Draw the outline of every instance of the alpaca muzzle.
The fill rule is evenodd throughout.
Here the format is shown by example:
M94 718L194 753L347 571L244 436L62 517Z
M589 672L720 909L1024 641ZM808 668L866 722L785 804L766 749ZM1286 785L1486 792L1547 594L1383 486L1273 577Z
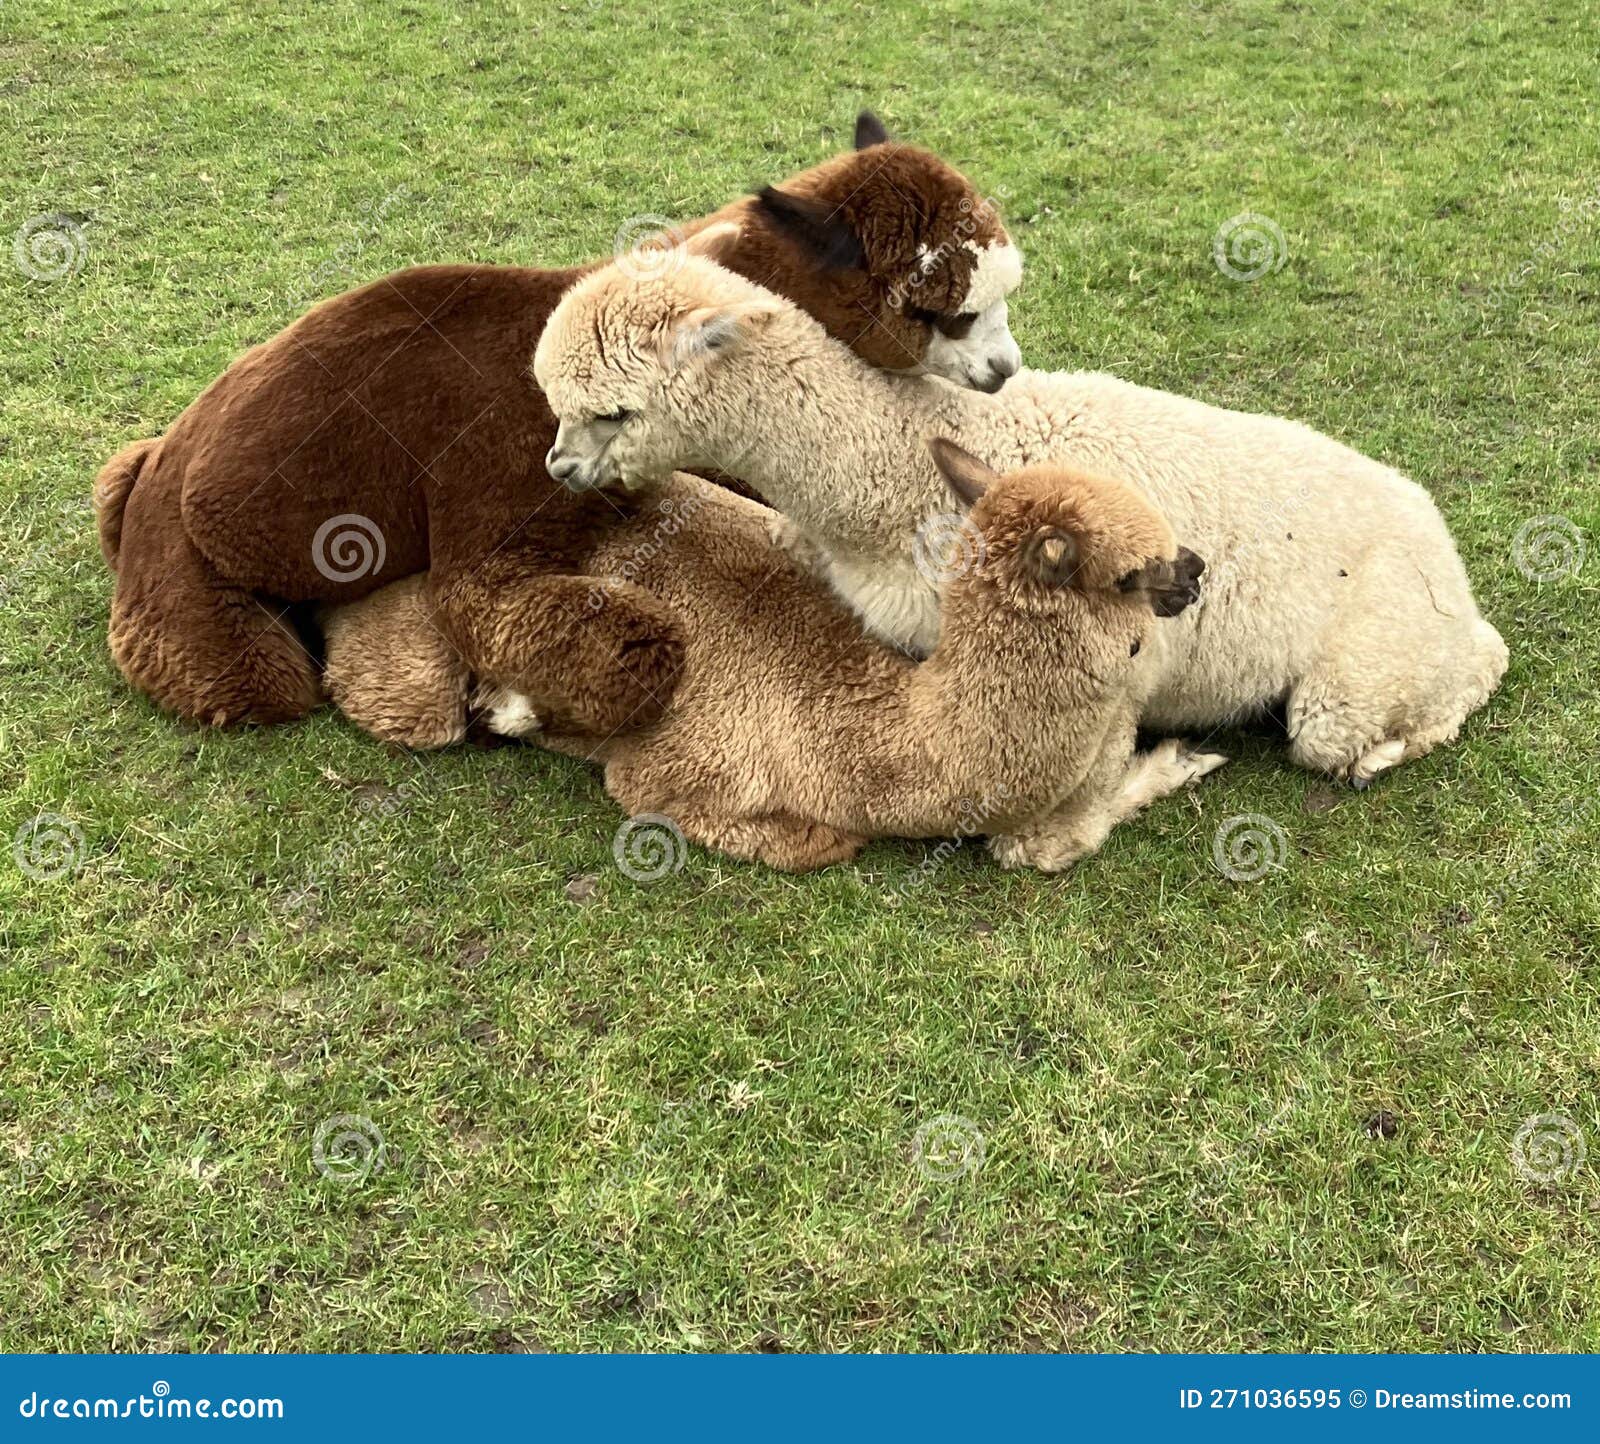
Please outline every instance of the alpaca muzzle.
M616 479L602 455L585 456L578 452L564 448L560 435L546 454L545 463L549 476L570 492L578 493L599 488Z
M936 331L930 338L922 363L922 369L960 386L991 394L998 391L1022 367L1021 351L1010 331L1007 304L1001 300L979 314L970 329L960 337L948 336Z
M1020 354L987 358L981 370L972 374L968 384L974 389L987 394L998 392L1006 382L1020 368Z
M1179 547L1175 558L1171 560L1155 560L1121 578L1118 584L1119 590L1143 594L1157 617L1174 618L1201 599L1200 579L1205 570L1205 561L1189 548Z

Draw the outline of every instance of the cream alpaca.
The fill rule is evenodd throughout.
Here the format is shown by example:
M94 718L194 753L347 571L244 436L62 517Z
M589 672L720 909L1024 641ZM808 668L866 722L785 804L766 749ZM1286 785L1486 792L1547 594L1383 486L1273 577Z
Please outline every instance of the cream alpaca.
M603 739L541 736L548 747L605 762L607 789L629 812L666 814L693 841L796 870L850 858L870 835L942 836L971 831L975 814L1002 863L1057 870L1096 848L1116 821L1223 762L1171 742L1135 757L1135 729L1170 620L1196 597L1199 559L1176 548L1167 524L1130 489L1064 468L1036 468L997 481L959 449L945 445L942 463L966 500L983 543L983 560L944 588L945 632L933 656L919 666L868 637L819 581L773 546L767 509L691 476L673 476L654 496L625 499L590 563L598 576L629 568L634 581L682 619L687 647L683 680L660 722ZM459 658L431 624L426 578L412 578L332 613L327 624L329 689L350 717L379 736L444 741L461 733L469 682ZM655 545L663 507L694 522L665 546Z
M1203 601L1173 633L1143 721L1157 729L1217 726L1285 700L1293 759L1364 786L1380 771L1449 740L1495 688L1508 658L1499 634L1479 616L1464 569L1442 519L1425 491L1394 471L1294 421L1229 411L1097 374L1021 372L996 396L972 395L935 381L873 373L793 306L702 258L689 258L672 276L635 284L612 267L587 277L562 299L540 340L534 369L561 423L549 464L571 486L649 483L683 467L720 469L742 477L785 515L779 535L815 565L876 635L923 655L939 636L938 577L916 563L917 531L948 507L922 438L944 434L1001 469L1050 461L1072 462L1134 484L1213 565Z

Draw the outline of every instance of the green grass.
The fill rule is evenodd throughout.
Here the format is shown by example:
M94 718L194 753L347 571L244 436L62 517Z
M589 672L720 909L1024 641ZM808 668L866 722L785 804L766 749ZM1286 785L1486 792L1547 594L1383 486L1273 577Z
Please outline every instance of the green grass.
M20 0L0 20L0 241L37 213L77 218L83 265L54 284L24 278L0 250L0 817L5 841L46 811L81 830L76 868L43 882L0 855L0 1346L72 1349L1592 1349L1600 1347L1600 1009L1597 1005L1597 342L1600 326L1600 170L1592 28L1578 6L1360 2L853 5L403 5ZM680 872L639 886L611 862L618 815L591 769L529 749L394 756L327 713L297 728L214 736L163 719L121 685L103 648L109 588L84 504L93 471L119 442L163 428L230 359L325 293L415 261L567 262L604 253L628 216L696 214L838 148L863 102L997 194L1030 263L1014 324L1033 365L1098 367L1215 401L1298 416L1417 476L1439 500L1514 661L1503 690L1458 743L1355 796L1291 769L1269 735L1226 737L1233 766L1116 833L1102 854L1060 880L1002 874L970 843L918 882L925 844L875 844L856 865L796 880L693 850ZM1211 238L1240 211L1269 215L1287 237L1283 268L1250 284L1219 273ZM1535 582L1513 564L1517 529L1539 515L1569 517L1592 554L1579 572ZM1283 830L1282 864L1256 882L1229 882L1211 861L1221 823L1259 813ZM1588 1161L1545 1182L1518 1173L1512 1141L1526 1118L1563 1114L1588 1142ZM348 1182L313 1165L319 1123L362 1114L383 1138L383 1169ZM949 1114L981 1135L982 1164L953 1179L913 1160L918 1129Z

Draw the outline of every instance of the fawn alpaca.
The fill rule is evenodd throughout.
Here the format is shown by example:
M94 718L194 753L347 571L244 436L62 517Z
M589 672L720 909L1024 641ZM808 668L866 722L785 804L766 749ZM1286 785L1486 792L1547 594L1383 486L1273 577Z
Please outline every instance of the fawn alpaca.
M1213 566L1202 602L1184 619L1147 706L1145 724L1158 729L1208 728L1286 700L1292 759L1364 787L1378 772L1450 739L1495 687L1507 663L1504 642L1479 614L1463 567L1440 515L1424 491L1395 472L1297 423L1213 407L1097 374L1021 372L995 397L870 371L791 305L705 260L689 259L669 277L636 282L610 268L586 278L558 305L536 351L535 369L561 422L549 465L571 485L646 485L681 467L733 469L785 515L778 535L820 571L877 636L925 654L941 632L937 579L915 561L918 528L949 507L923 437L944 434L1000 469L1052 461L1085 466L1135 486Z
M783 868L804 869L850 858L870 836L951 836L980 808L996 856L1005 864L1057 870L1096 848L1116 821L1224 761L1171 742L1135 757L1136 722L1177 622L1168 622L1195 599L1201 562L1176 546L1166 522L1129 488L1066 467L1039 467L998 480L956 446L936 442L940 464L982 539L981 560L943 589L945 628L934 655L920 665L868 637L818 580L774 547L767 510L692 476L674 475L657 494L633 496L590 563L598 577L630 565L636 583L671 607L685 625L686 669L672 708L652 725L598 739L543 733L544 745L604 763L607 789L629 812L669 815L692 841ZM418 582L410 580L337 611L328 619L329 673L342 707L371 727L403 692L460 719L470 678L429 628ZM694 517L668 547L650 546L662 505Z

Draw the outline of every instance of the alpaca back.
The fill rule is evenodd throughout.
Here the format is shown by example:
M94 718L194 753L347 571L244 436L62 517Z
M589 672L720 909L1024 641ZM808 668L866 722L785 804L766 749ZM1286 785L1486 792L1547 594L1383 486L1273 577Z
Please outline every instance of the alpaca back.
M1395 471L1297 422L1221 408L1099 374L1023 372L994 399L974 398L967 406L960 441L999 467L1045 460L1071 461L1122 479L1137 488L1165 515L1178 537L1208 561L1202 601L1175 624L1167 683L1151 698L1146 720L1154 727L1212 725L1236 718L1277 700L1327 649L1329 631L1355 585L1396 624L1422 604L1460 618L1465 630L1479 620L1470 584L1442 517L1424 490Z

